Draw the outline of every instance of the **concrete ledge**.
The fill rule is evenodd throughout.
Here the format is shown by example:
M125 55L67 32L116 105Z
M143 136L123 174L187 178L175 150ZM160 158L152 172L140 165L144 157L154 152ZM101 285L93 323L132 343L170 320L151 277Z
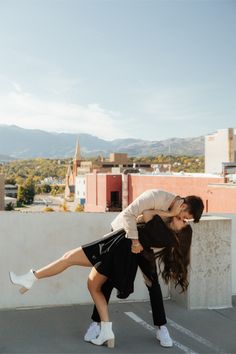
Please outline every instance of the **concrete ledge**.
M171 286L171 298L181 305L185 306L189 309L218 308L226 308L232 306L232 290L231 267L231 220L227 218L212 216L202 218L199 224L192 224L193 230L193 239L191 251L191 266L189 278L190 285L186 293L180 295L179 290Z
M35 284L34 288L24 295L20 295L16 288L9 282L8 271L13 270L20 274L24 273L31 268L38 268L53 261L69 250L96 239L107 233L110 228L110 223L118 213L30 213L0 212L1 219L0 228L0 253L1 263L0 272L1 286L0 309L21 307L63 305L93 303L87 288L87 279L90 269L86 268L74 267L55 277L46 279ZM231 220L223 217L206 217L198 224L193 224L194 235L193 237L190 279L190 285L187 293L179 296L177 292L171 289L171 297L188 308L202 308L231 307ZM135 301L147 300L149 297L140 272L135 282L135 292L127 299ZM169 288L160 280L164 298L169 297ZM114 294L112 300L118 301Z
M110 223L118 213L32 213L0 212L1 219L0 228L0 255L1 263L0 272L1 286L0 309L23 308L30 307L81 304L93 303L87 287L87 281L88 275L91 269L82 267L71 267L64 272L54 277L45 279L36 283L30 291L22 295L18 291L17 287L10 283L8 272L13 270L19 274L23 274L32 268L37 269L51 262L60 257L69 250L92 241L101 237L110 230ZM140 272L135 282L135 291L127 300L140 301L148 299L148 293L143 281ZM164 287L164 297L169 297L169 292L168 287ZM118 301L115 290L111 300Z

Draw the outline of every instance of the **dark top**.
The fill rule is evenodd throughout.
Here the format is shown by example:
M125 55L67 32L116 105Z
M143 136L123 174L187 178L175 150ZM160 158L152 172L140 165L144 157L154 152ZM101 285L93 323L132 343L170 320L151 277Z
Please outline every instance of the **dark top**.
M117 297L122 298L128 297L133 291L133 287L138 265L138 255L131 252L131 240L125 237L126 234L124 230L120 230L112 232L105 237L91 243L82 246L83 250L90 261L96 268L98 272L108 277L118 291ZM170 230L159 216L154 216L150 221L145 224L138 224L138 228L139 240L146 252L153 254L151 247L155 247L160 248L170 246L174 246L175 240L174 233Z
M174 232L169 228L161 218L160 216L156 215L150 220L150 221L144 224L138 224L138 228L139 240L142 245L144 249L148 250L152 247L160 248L174 246L175 242Z

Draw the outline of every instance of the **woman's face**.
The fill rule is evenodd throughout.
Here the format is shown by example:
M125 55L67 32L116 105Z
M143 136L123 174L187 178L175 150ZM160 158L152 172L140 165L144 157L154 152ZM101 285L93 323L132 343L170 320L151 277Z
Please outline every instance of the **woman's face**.
M175 231L179 231L184 228L187 224L187 220L182 218L183 217L178 216L174 216L171 221L170 224L170 228Z

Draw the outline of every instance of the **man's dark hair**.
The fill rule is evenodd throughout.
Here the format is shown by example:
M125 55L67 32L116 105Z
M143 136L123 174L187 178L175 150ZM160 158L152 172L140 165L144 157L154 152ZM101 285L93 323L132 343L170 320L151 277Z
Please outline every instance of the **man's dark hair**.
M194 223L198 223L202 215L204 209L204 205L202 200L200 197L193 195L191 195L184 198L184 202L187 206L188 207L188 211L192 216L193 214Z

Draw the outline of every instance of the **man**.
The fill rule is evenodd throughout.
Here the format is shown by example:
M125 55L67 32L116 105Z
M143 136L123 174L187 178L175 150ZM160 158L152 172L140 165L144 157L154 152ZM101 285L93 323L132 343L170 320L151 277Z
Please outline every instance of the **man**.
M188 196L184 198L162 190L152 189L143 193L118 215L111 224L113 230L124 229L126 232L126 237L132 240L131 252L138 254L138 264L146 279L151 275L152 283L146 282L149 293L154 325L157 326L156 336L162 346L167 347L171 347L173 343L165 324L167 323L165 313L162 294L158 278L156 264L150 268L141 252L143 249L138 239L137 222L137 218L146 210L152 210L153 216L157 214L162 217L168 217L177 216L183 228L187 223L187 221L192 219L196 224L200 220L204 207L202 199L197 196ZM90 341L98 336L100 332L100 319L95 305L92 316L93 321L87 331L84 337L84 341ZM108 303L113 287L112 283L109 280L103 284L102 291ZM147 274L148 270L152 268L152 274Z

